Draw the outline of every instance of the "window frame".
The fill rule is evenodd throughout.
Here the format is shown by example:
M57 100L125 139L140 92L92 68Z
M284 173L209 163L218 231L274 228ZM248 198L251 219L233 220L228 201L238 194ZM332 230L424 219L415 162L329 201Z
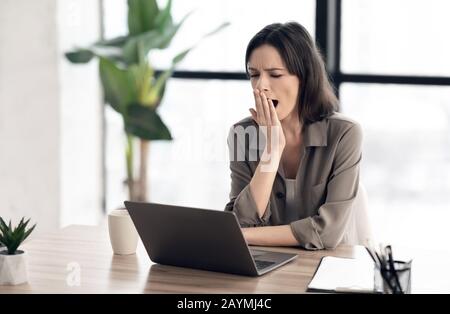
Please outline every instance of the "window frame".
M395 84L441 86L450 86L450 77L434 76L383 75L379 75L350 73L342 73L341 68L341 31L342 9L342 0L316 0L315 33L316 42L326 61L326 67L330 78L335 88L336 93L339 98L340 87L343 83L378 84ZM192 71L180 71L174 70L172 78L191 79L248 80L247 76L245 72ZM106 140L105 136L106 132L106 122L104 108L102 111L102 173L102 192L103 190L102 202L103 212L106 212ZM101 38L104 38L103 0L100 0L100 10ZM156 69L156 74L161 73L161 70Z
M341 38L342 0L316 0L315 36L317 44L323 55L326 61L327 70L339 97L339 90L342 83L363 83L386 84L425 85L446 86L450 86L450 77L440 76L420 76L398 75L380 75L352 73L343 73L341 70ZM226 72L204 71L174 71L172 78L195 79L209 79L232 80L247 80L247 76L245 72Z

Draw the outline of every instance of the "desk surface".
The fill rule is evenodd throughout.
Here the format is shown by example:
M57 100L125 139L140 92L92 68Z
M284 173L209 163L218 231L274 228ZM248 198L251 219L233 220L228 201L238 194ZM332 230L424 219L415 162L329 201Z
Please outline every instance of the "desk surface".
M294 261L261 277L248 277L155 264L150 261L143 246L139 243L137 253L133 255L119 256L112 254L107 227L103 225L98 227L84 226L70 226L53 233L34 239L23 246L27 253L29 283L16 286L0 286L0 293L304 293L321 259L324 255L343 257L356 257L365 254L362 247L341 246L334 250L318 251L308 251L292 248L269 248L272 250L297 253L299 257ZM446 286L430 284L430 278L418 285L414 285L415 266L413 262L413 292L450 292L448 285L450 277L444 276L443 282ZM445 264L446 270L449 264Z

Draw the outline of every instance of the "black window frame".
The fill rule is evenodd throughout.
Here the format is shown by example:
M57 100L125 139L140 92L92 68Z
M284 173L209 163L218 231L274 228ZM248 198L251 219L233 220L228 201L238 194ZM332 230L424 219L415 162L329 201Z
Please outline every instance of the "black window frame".
M380 75L353 73L343 73L341 70L341 31L342 9L342 0L316 0L315 27L315 39L317 44L325 59L328 73L333 84L337 95L339 97L340 88L343 83L376 84L424 85L433 86L450 86L450 77L440 76L421 76L399 75ZM185 71L175 70L171 78L186 79L193 79L208 80L212 79L221 80L248 80L247 76L245 72L192 71ZM106 160L105 156L106 148L106 141L105 137L106 129L106 124L104 112L102 118L103 133L102 138L102 170L103 184L102 188L103 194L102 203L103 211L106 212ZM104 34L103 21L101 21L101 33ZM100 4L100 14L103 14L103 6ZM162 73L160 70L156 70L156 74Z
M343 73L341 70L341 38L342 0L316 0L315 37L319 48L325 58L328 72L336 88L338 94L341 83L364 83L387 84L429 85L446 86L450 86L450 77L440 76L422 76L400 75L382 75L351 73ZM185 79L208 79L231 80L247 80L246 72L227 72L205 71L175 71L171 77Z

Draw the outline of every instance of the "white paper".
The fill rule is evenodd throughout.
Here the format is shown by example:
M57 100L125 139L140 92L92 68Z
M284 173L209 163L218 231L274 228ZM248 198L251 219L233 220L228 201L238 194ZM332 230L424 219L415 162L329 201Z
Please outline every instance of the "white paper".
M354 259L325 256L322 260L317 271L313 279L308 286L308 288L341 292L351 292L374 293L374 263L365 259Z

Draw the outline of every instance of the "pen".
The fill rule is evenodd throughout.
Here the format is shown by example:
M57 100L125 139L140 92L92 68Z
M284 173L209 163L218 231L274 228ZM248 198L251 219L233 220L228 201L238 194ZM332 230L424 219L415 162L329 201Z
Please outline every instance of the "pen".
M375 246L371 245L373 242L369 239L367 240L368 246L366 249L374 261L377 268L383 280L387 285L392 293L396 293L397 291L396 287L391 280L392 277L389 274L389 268L394 269L394 268L388 266L389 259L387 256L386 248L380 243L378 247L380 251L378 252ZM398 279L395 271L393 274L395 275L396 283L398 283Z
M401 287L397 273L397 271L396 271L393 258L392 249L390 245L389 245L385 247L385 251L388 257L389 264L389 268L395 279L397 288L401 292L399 293L403 293L402 287Z
M380 268L382 267L382 262L379 255L378 254L375 249L373 245L371 244L373 244L372 240L368 239L367 240L367 245L366 250L367 250L374 261L376 266ZM376 261L375 259L376 256Z
M377 267L379 267L379 264L374 254L375 254L369 247L365 247L365 248L372 259Z
M380 254L379 252L382 262L382 266L386 268L387 266L387 259L384 245L381 242L379 245L379 250Z
M377 258L379 261L379 270L380 274L383 279L383 280L387 285L392 293L396 293L397 289L396 290L396 286L392 281L392 276L389 269L388 264L388 258L386 252L386 248L383 244L379 243L378 247L380 251L378 252L374 249L375 254Z
M383 260L380 256L381 254L379 255L376 251L375 254L379 262L379 265L380 269L384 267L385 266Z

